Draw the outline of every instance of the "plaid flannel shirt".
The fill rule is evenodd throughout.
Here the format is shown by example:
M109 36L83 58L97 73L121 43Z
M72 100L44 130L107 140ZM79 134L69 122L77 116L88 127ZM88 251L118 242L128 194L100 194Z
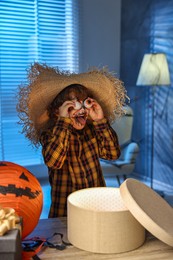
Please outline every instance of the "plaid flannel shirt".
M41 140L43 157L48 168L50 185L51 185L51 206L50 208L49 217L58 217L67 215L67 198L69 194L77 190L90 187L97 187L106 186L101 167L99 158L110 160L116 160L120 155L120 150L117 135L108 123L106 119L103 119L98 122L91 122L86 125L84 129L80 130L74 129L69 118L60 118L52 129L42 133Z

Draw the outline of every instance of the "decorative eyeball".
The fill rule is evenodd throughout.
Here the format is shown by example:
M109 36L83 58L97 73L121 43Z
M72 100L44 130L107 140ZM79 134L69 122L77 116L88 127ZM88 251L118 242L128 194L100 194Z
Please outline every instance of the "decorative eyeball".
M86 99L84 102L84 106L87 108L91 108L92 106L92 100L90 99Z
M75 104L74 109L77 110L81 109L82 105L79 101L75 101Z

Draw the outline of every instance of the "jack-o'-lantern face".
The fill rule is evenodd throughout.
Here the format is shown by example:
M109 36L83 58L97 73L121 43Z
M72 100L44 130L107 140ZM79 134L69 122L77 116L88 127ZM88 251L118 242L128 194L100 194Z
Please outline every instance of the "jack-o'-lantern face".
M34 175L30 173L27 169L17 164L9 162L1 161L0 164L0 203L3 207L7 207L14 208L18 216L22 217L23 221L23 225L22 238L26 237L34 229L37 224L42 210L43 200L43 196L42 189L40 184Z

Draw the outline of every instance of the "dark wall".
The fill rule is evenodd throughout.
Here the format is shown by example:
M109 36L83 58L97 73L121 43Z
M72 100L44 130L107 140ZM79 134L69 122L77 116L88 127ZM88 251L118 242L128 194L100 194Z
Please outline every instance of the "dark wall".
M120 52L120 45L121 11L121 0L79 0L80 8L80 55L79 59L80 63L80 72L84 72L91 66L102 67L108 65L109 69L116 72L119 76Z
M137 159L136 167L135 172L140 175L149 176L150 172L149 171L150 165L147 160L148 156L149 144L149 138L145 132L145 124L147 119L145 113L146 100L148 99L148 90L143 87L137 87L136 82L140 66L144 53L150 52L150 41L151 7L151 2L153 1L148 0L144 1L134 0L122 0L121 27L121 58L120 77L124 83L131 101L130 100L130 105L134 111L134 121L133 136L133 140L138 142L140 146L140 153Z
M121 73L121 77L128 88L136 86L136 81L143 54L150 51L150 31L151 17L150 13L151 5L152 0L141 1L143 0L122 0L121 26L121 67L120 71Z

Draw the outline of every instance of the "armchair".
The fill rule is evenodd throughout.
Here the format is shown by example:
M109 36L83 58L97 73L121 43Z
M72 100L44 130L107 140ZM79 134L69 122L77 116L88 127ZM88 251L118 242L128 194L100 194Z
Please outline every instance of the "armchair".
M118 136L120 145L121 147L121 155L117 160L113 161L101 160L101 165L103 164L108 166L108 165L113 167L112 171L111 171L115 176L119 185L121 184L121 178L126 179L129 174L133 173L134 168L135 166L136 158L139 152L139 145L135 142L132 141L132 137L133 117L133 110L128 105L125 109L126 111L125 115L115 121L112 125L113 129L115 130Z

